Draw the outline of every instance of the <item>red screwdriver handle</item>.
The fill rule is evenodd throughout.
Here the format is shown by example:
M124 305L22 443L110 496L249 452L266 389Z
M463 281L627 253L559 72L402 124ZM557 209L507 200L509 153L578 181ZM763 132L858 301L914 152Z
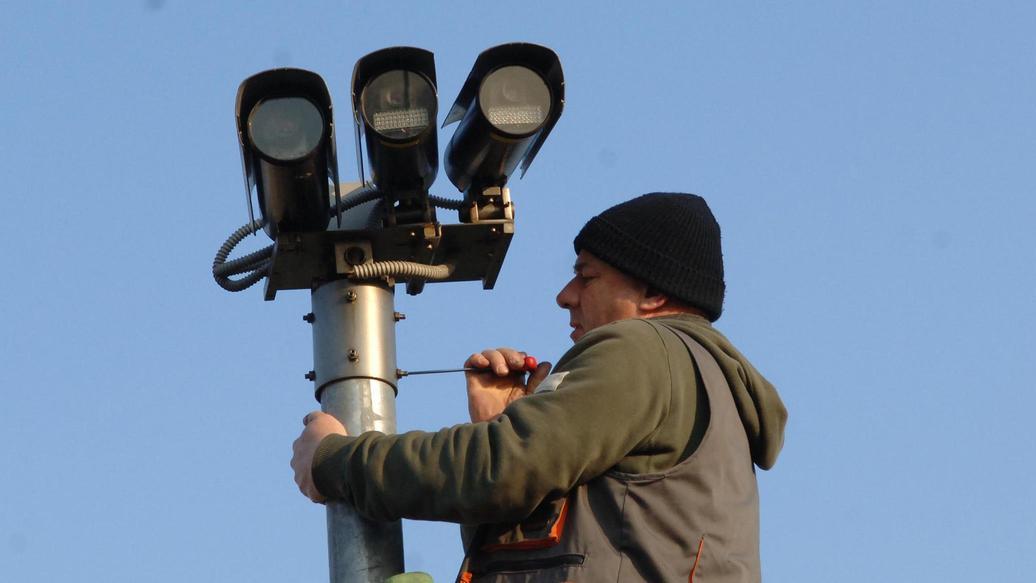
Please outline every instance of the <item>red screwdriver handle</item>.
M527 372L532 372L536 370L538 366L538 362L536 358L532 356L526 356L524 360L524 370Z

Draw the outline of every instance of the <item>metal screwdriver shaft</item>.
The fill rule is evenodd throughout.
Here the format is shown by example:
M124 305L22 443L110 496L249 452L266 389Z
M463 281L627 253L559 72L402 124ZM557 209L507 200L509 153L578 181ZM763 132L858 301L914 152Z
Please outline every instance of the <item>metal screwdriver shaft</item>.
M462 368L458 369L443 369L433 370L411 371L405 371L401 370L397 371L397 377L403 378L402 377L418 375L437 374L461 372L473 372L480 369L468 368Z

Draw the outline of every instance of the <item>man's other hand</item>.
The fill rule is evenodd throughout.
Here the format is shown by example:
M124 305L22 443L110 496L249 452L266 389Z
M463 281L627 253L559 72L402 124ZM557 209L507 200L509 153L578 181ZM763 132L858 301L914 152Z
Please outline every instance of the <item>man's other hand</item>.
M526 353L509 348L486 349L480 353L472 354L465 362L463 366L485 370L485 372L466 372L469 414L472 422L490 421L496 419L510 403L533 392L538 384L549 374L552 365L548 362L541 362L526 380L524 370Z
M313 481L312 472L313 457L318 446L325 437L331 434L347 435L346 429L334 416L318 411L314 411L307 414L303 419L304 429L299 438L293 442L293 455L290 464L294 472L294 479L301 492L314 502L323 503L327 499L317 489Z

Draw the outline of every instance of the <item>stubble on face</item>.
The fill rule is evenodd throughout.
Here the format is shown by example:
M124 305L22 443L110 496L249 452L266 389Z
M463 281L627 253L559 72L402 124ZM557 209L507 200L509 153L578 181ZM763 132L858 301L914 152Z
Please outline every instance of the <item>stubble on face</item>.
M587 332L601 326L617 321L641 316L640 303L646 291L646 286L584 250L580 252L574 265L574 276L557 296L557 302L560 307L569 311L572 330L570 337L573 341L577 341Z

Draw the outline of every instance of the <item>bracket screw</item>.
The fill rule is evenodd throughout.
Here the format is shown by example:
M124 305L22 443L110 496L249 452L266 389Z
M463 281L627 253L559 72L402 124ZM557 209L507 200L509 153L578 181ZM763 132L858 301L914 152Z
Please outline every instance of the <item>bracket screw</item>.
M304 315L303 318L304 321L311 324L315 321L315 316L313 312L311 312Z
M347 356L348 360L352 362L355 362L359 360L359 355L357 350L355 349L349 349Z
M406 314L405 314L401 312L394 312L393 316L395 321L398 322L406 319Z
M315 381L316 377L315 371L311 370L305 374L305 378L310 381Z
M356 301L358 297L355 291L351 290L350 290L346 293L345 298L347 302L351 303Z

